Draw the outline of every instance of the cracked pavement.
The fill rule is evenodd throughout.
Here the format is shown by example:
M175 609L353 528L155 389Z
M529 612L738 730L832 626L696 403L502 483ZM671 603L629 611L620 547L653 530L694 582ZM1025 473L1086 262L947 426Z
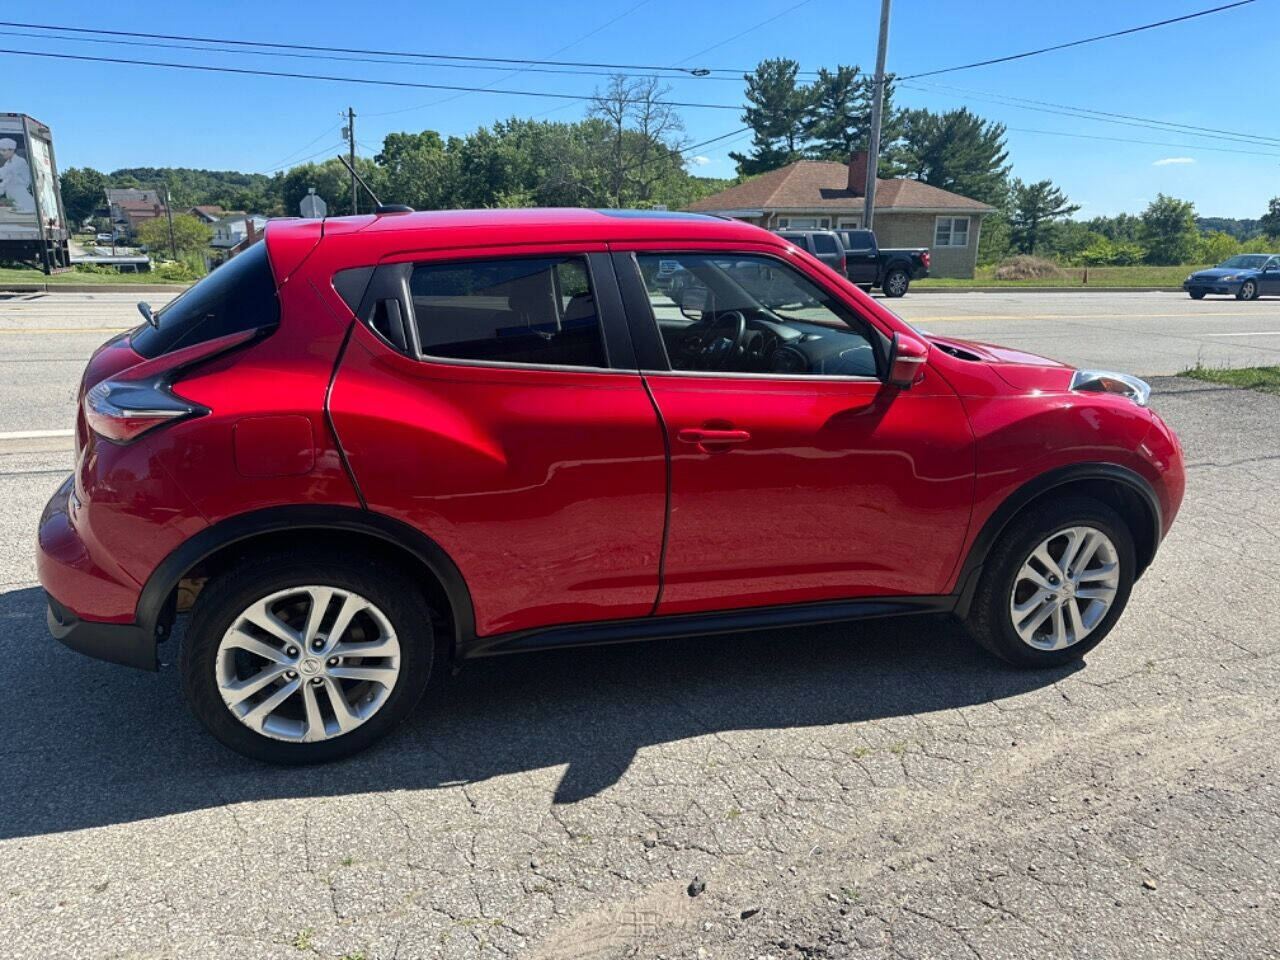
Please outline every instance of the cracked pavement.
M0 935L8 956L26 958L601 958L1138 958L1280 956L1280 783L1277 778L1280 705L1280 399L1192 381L1156 377L1153 403L1182 435L1189 466L1188 495L1175 527L1115 631L1082 665L1034 674L1010 669L974 647L948 618L923 618L523 656L469 664L458 677L437 679L415 718L379 746L347 762L309 769L273 769L233 755L206 735L186 710L173 667L154 676L87 660L48 638L30 556L37 514L70 460L66 440L0 444L0 656Z

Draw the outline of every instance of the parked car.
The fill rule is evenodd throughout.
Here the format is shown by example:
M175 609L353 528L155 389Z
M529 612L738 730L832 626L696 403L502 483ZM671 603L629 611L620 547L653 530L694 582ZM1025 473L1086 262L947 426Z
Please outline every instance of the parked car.
M75 471L52 496L39 523L38 566L52 634L74 650L154 671L180 616L188 619L177 661L190 707L216 737L240 752L276 763L328 760L366 747L410 714L432 674L471 658L563 646L706 634L920 612L953 612L988 650L1032 669L1079 659L1109 633L1175 517L1183 494L1183 459L1175 435L1148 406L1148 386L1125 374L1080 370L1020 351L923 334L777 236L748 224L695 215L575 210L485 210L273 221L264 240L219 268L131 331L109 340L89 360L80 389ZM657 276L692 277L674 300Z
M787 241L805 250L841 275L846 272L846 253L839 237L833 230L779 230L778 235Z
M114 235L109 232L100 232L96 234L96 243L100 244L109 245L113 243L114 239Z
M930 265L930 252L928 248L902 248L886 249L878 247L873 230L841 229L836 232L845 248L847 265L846 272L849 279L866 290L878 286L888 298L904 296L912 280L927 277Z
M1183 287L1193 299L1202 299L1207 293L1233 295L1240 300L1252 300L1264 295L1280 295L1280 255L1256 254L1239 254L1228 259L1216 267L1191 274L1183 283Z

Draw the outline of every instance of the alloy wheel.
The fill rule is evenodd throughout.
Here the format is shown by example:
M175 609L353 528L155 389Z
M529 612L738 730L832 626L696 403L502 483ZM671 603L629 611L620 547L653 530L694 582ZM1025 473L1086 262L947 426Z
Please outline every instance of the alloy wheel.
M1080 525L1057 531L1042 541L1027 557L1016 575L1010 599L1010 614L1015 631L1027 645L1040 650L1058 650L1080 643L1103 621L1115 600L1120 582L1119 558L1115 545L1107 535L1095 527Z
M908 281L906 275L900 272L893 272L888 279L888 290L891 295L896 296L900 296L904 294L907 288Z
M306 585L278 591L258 600L237 615L219 643L215 664L217 687L226 706L239 721L257 733L275 739L298 742L324 741L346 734L371 718L386 703L399 678L401 662L399 641L387 617L370 601L351 591L323 585Z

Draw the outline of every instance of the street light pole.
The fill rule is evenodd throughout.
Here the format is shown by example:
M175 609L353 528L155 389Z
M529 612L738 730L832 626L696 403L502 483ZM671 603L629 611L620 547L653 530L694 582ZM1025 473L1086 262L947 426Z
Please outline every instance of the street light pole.
M884 77L888 38L891 0L882 0L876 68L873 84L873 94L871 124L869 135L864 203L863 229L872 229L880 144L885 81Z

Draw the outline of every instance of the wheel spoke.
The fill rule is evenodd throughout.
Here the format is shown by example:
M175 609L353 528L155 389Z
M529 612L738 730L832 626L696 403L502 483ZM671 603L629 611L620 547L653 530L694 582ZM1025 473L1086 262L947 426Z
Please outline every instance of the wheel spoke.
M1083 600L1100 600L1108 603L1114 598L1115 592L1115 588L1103 587L1098 588L1080 588L1075 591L1076 598Z
M386 688L392 686L399 671L396 667L354 666L347 666L343 665L330 668L327 672L328 676L338 679L345 679L377 682Z
M350 594L344 594L332 628L329 633L329 645L331 649L336 645L340 644L341 639L349 627L354 616L366 608L368 604Z
M1077 580L1083 578L1084 572L1096 554L1102 542L1102 536L1097 531L1089 530L1085 532L1083 543L1077 555L1074 565Z
M382 637L376 640L370 641L340 643L329 651L330 656L351 657L387 657L396 656L399 652L399 643L392 637Z
M311 644L316 638L334 592L332 588L320 587L311 587L308 591L311 603L302 637L309 650Z
M1052 591L1056 588L1049 581L1046 575L1035 569L1030 563L1024 565L1019 574L1019 579L1028 581L1034 584L1043 591Z
M314 741L326 739L326 730L316 693L316 686L308 683L302 685L302 690L306 721L306 729L303 736L304 741Z
M1032 557L1039 561L1044 567L1047 572L1057 575L1061 577L1064 571L1062 567L1057 560L1052 557L1048 550L1048 542L1043 543L1033 552Z
M360 718L353 712L339 683L329 677L325 677L324 686L328 694L340 731L344 733L360 724Z
M294 644L301 642L298 633L281 621L271 612L268 600L264 600L252 606L241 614L241 619L246 620L282 642Z
M233 627L223 642L223 647L231 647L245 650L274 663L282 665L290 663L291 659L283 650L248 634L238 627Z
M283 685L270 696L266 698L240 717L241 721L252 727L259 728L275 710L279 706L299 689L301 681L296 678Z
M1026 640L1030 641L1034 635L1035 631L1039 628L1054 610L1053 602L1046 601L1041 607L1019 625L1015 622L1015 626L1021 636Z
M229 707L235 707L285 674L286 668L280 665L270 667L264 668L249 678L229 684L225 684L221 688L223 698Z
M1118 578L1118 563L1110 562L1090 570L1083 571L1078 578L1078 583L1105 581L1113 586Z
M1081 617L1077 601L1074 599L1068 599L1065 604L1067 611L1073 642L1081 640L1088 631Z
M1021 603L1015 603L1012 608L1014 615L1016 621L1024 619L1026 615L1036 609L1053 595L1050 590L1041 588L1027 600Z
M1068 639L1062 606L1058 605L1053 608L1053 617L1052 638L1053 642L1052 649L1058 649L1067 645Z
M1064 575L1069 571L1073 571L1076 565L1075 561L1085 539L1084 532L1077 528L1073 528L1066 531L1067 543L1058 564Z

